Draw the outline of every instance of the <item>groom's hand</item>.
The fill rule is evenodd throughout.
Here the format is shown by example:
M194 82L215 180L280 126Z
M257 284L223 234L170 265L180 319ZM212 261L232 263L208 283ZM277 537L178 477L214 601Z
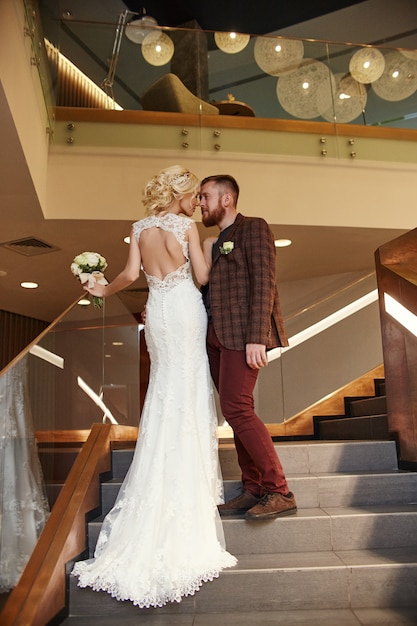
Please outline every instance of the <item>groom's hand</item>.
M246 361L248 366L252 369L260 369L268 364L266 353L266 346L262 344L246 344Z

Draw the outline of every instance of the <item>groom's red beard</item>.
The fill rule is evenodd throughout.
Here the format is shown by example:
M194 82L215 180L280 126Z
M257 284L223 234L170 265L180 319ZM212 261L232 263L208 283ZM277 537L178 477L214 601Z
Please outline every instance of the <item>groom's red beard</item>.
M221 206L220 201L216 209L210 213L206 212L202 209L202 223L207 227L218 225L223 218L225 214L225 208Z

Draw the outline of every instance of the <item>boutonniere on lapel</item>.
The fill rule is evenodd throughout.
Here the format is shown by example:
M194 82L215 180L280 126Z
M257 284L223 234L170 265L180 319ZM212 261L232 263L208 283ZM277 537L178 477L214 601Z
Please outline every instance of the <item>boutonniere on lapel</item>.
M232 241L225 241L222 246L219 247L220 253L224 255L226 255L233 251L234 247L234 242Z

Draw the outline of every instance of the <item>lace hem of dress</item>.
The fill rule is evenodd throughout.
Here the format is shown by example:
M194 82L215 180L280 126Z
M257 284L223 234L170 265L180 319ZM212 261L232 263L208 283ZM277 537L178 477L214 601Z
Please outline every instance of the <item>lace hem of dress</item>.
M219 577L220 573L223 569L235 566L237 562L236 558L227 552L224 552L221 561L217 567L193 576L185 572L178 572L175 578L179 581L176 587L157 594L148 592L140 596L120 589L120 585L116 582L111 581L111 572L106 578L99 576L89 576L88 571L88 564L85 562L77 562L71 573L75 576L79 576L78 586L82 588L90 587L95 591L105 591L119 601L130 601L136 606L140 608L162 607L171 602L175 602L180 603L185 596L193 596L201 587L206 582L210 582Z

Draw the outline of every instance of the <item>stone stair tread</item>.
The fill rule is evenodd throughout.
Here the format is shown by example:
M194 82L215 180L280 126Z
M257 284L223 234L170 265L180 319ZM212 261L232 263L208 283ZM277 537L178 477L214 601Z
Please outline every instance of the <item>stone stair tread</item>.
M355 468L384 470L398 468L398 462L396 453L395 442L384 439L371 441L367 439L351 441L338 438L333 441L329 440L315 440L303 441L275 442L275 449L283 465L287 475L295 473L316 471L320 470L326 472L330 470L343 471ZM240 470L237 463L236 450L229 446L219 448L219 455L224 478L228 478L231 472L235 478L240 477ZM120 478L124 476L130 464L133 454L133 450L118 450L113 452L113 475Z
M411 564L417 566L417 548L404 547L406 548L383 548L376 550L344 550L319 552L285 553L251 554L235 555L238 560L237 566L222 571L221 576L249 570L253 571L302 569L360 567L365 566L388 565Z
M399 514L417 514L417 502L413 503L385 504L377 505L326 507L315 507L298 509L297 514L293 516L272 519L266 522L267 524L289 522L293 520L300 519L324 517L340 517L363 516L369 516ZM257 528L262 528L264 522L249 522L245 520L244 513L240 515L222 517L223 524L230 525L243 522ZM99 525L104 521L105 514L96 517L89 522L88 525Z
M306 472L293 474L287 471L286 476L287 480L293 480L309 478L323 478L330 477L328 478L340 477L344 478L353 477L365 477L367 476L372 477L376 476L387 477L401 477L414 475L406 470L388 469L381 471L369 469L370 470L352 470L328 472L322 471ZM224 479L224 484L241 483L238 479ZM416 494L416 500L417 498L417 492Z
M263 555L269 553L299 553L367 549L378 550L386 548L402 548L406 546L417 548L417 505L401 503L397 505L381 505L354 507L318 507L299 509L297 515L274 519L264 522L248 522L243 515L222 518L227 549L234 554L242 553ZM100 516L88 523L89 541L89 553L92 557L104 516Z
M137 624L146 624L150 626L219 626L221 616L221 626L336 626L390 626L402 626L415 625L417 621L417 608L359 609L338 609L294 610L227 612L218 613L184 614L179 615L143 612L138 610L136 616L118 616L117 623L123 626L133 626ZM115 622L114 616L76 616L66 618L61 624L69 626L114 626Z
M238 561L234 567L223 570L218 578L240 575L245 572L296 571L296 572L321 569L346 569L383 566L397 567L401 565L408 565L417 568L417 547L407 547L401 548L391 548L325 551L252 554L235 554ZM76 579L71 576L71 583L75 588L83 593L76 585ZM199 593L204 590L203 586Z
M287 474L289 487L295 494L299 511L305 508L327 507L379 505L385 504L404 504L417 502L417 473L389 469L383 472L374 470L341 472L326 472ZM121 484L121 479L115 479L102 485L102 500L103 512L107 513L113 505ZM224 480L224 490L226 502L241 492L241 482L236 479Z
M412 547L409 546L401 548L385 548L362 550L339 550L334 553L349 567L364 567L386 565L384 566L403 565L410 565L417 566L417 547Z
M405 549L366 550L327 552L251 555L237 555L239 561L235 567L223 571L218 578L202 586L195 596L185 598L180 604L168 605L160 609L150 609L141 612L148 616L154 613L180 614L202 614L215 610L221 619L223 612L270 611L279 607L283 611L304 608L309 611L316 609L343 609L399 607L416 607L415 588L417 581L417 549ZM118 603L106 593L98 594L91 590L77 587L75 578L70 576L70 614L111 615L138 615L141 611L128 602Z
M286 472L287 479L296 478L321 477L330 476L328 477L341 476L351 476L382 475L380 476L388 475L392 476L402 474L411 474L406 470L400 470L396 468L386 469L381 471L377 469L349 470L329 472L325 471L303 472L296 473ZM122 485L123 479L119 477L114 477L103 482L102 485ZM241 480L232 478L233 479L224 479L224 483L237 483L241 484Z
M360 516L368 516L398 514L400 515L405 514L417 514L417 502L414 503L370 505L346 507L322 507L320 510L329 515L334 517L353 516L351 515Z

